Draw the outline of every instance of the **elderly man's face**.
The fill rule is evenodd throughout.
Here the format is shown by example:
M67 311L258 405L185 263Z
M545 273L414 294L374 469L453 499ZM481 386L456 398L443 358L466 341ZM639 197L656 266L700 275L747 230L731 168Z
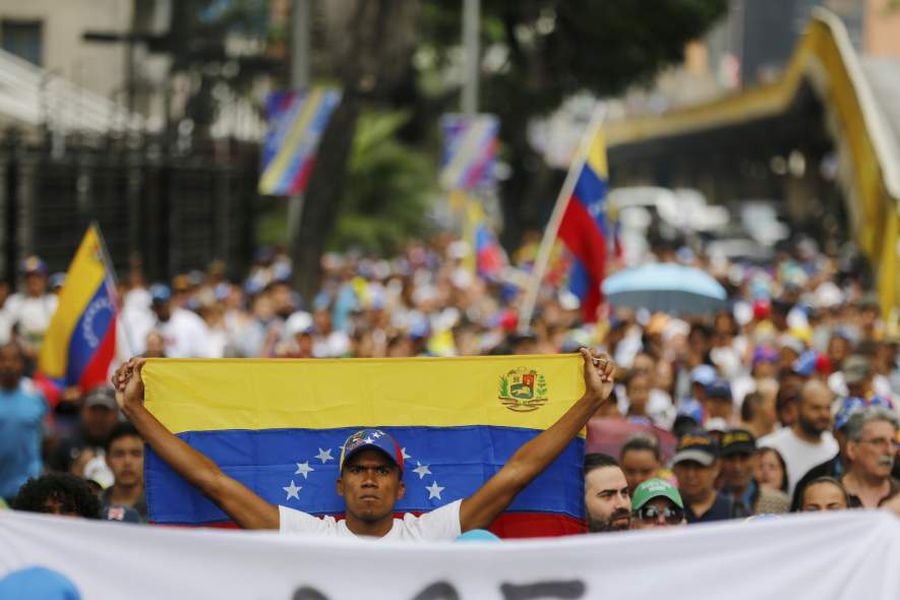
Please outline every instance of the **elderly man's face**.
M897 432L891 423L884 421L870 421L863 426L861 438L858 442L849 441L848 452L854 469L869 477L883 479L889 477L894 464L895 454L894 446Z

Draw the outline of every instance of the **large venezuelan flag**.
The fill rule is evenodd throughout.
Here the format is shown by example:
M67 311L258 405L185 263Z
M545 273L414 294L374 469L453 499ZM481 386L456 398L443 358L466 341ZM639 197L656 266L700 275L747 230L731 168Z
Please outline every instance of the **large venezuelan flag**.
M65 387L78 385L84 392L106 381L110 365L116 354L116 324L118 312L113 285L103 259L102 243L97 229L92 224L86 233L69 267L60 296L57 310L52 318L41 347L38 368L40 374Z
M555 422L583 393L582 358L576 355L444 358L303 360L220 360L150 359L143 370L147 408L168 428L266 500L320 515L340 515L345 508L335 489L341 445L350 433L367 426L384 428L396 438L406 456L404 478L407 490L396 510L418 514L471 494L498 471L521 445ZM579 435L542 475L523 491L491 528L499 535L507 537L551 536L583 531L583 486L581 473L584 439ZM190 486L150 450L145 461L145 486L151 522L196 525L229 523L226 515Z
M260 194L289 195L303 193L313 168L318 145L332 114L341 101L340 91L314 88L307 93L288 91L272 92L267 99L267 112L269 120L269 128L263 145L261 175L258 188Z
M567 203L558 231L558 237L565 245L571 255L572 266L569 275L569 289L580 299L583 319L587 322L596 322L596 311L602 299L600 287L606 272L607 247L609 235L606 213L606 200L608 185L608 171L605 145L602 132L598 131L590 142L588 153L577 178L573 193Z

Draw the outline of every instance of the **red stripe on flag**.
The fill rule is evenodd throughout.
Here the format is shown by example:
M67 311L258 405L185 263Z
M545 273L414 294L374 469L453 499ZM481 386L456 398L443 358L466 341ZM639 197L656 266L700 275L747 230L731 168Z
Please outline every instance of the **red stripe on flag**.
M584 321L591 322L596 321L596 311L602 298L599 287L605 276L606 251L606 240L599 226L579 199L573 195L568 202L558 230L558 235L572 253L582 264L592 280L587 297L582 299L582 309Z
M82 373L79 383L79 387L84 393L93 388L106 382L110 364L115 356L116 344L116 326L117 314L110 322L110 324L101 342L90 361Z
M299 171L290 190L292 194L299 194L304 192L308 181L311 175L315 161L315 157L313 156L308 158Z
M503 539L520 538L549 537L582 534L587 531L586 525L583 520L573 518L569 516L546 513L527 512L523 513L504 513L494 521L488 529ZM206 527L220 529L238 529L237 525L231 521L220 522L201 525L175 525L169 524L157 525L163 527L187 528ZM404 513L395 513L395 517L402 519ZM339 520L343 518L343 514L334 516ZM412 513L417 515L422 513Z

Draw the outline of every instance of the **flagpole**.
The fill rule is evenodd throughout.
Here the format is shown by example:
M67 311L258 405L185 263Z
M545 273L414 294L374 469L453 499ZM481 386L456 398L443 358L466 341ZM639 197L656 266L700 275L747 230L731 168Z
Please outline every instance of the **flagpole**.
M519 314L518 327L519 332L527 330L534 312L541 283L545 274L550 255L568 202L573 193L579 175L587 159L593 139L598 134L605 115L604 106L598 102L594 109L586 135L582 139L577 153L558 196L539 248L523 302L522 309Z
M106 284L111 286L111 295L116 305L116 309L120 318L118 320L124 333L124 340L126 344L126 356L131 356L134 345L129 331L122 314L122 305L118 293L118 287L115 270L103 235L98 222L95 220L90 221L90 227L93 228L98 238L100 258L103 263L106 274Z

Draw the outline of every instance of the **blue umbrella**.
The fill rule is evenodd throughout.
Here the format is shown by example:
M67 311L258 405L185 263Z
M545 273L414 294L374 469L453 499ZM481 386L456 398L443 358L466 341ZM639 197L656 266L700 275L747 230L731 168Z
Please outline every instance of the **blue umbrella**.
M701 270L672 263L648 265L621 271L605 279L602 285L603 292L609 302L614 306L637 308L644 308L652 312L662 312L678 315L695 315L710 314L725 307L727 294L725 290L713 277Z

